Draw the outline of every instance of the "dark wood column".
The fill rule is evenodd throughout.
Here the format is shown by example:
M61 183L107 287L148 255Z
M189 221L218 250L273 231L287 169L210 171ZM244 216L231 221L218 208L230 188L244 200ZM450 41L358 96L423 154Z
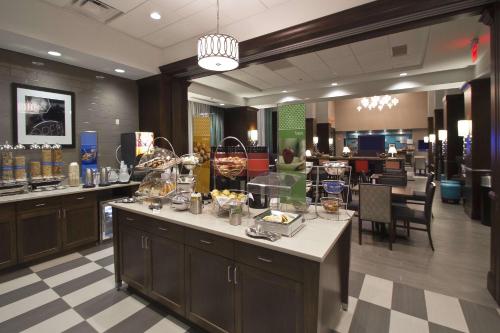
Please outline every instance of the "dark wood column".
M433 171L435 170L434 159L434 153L432 149L432 143L431 145L429 141L428 156L429 171ZM428 130L427 135L434 133L434 117L428 117L427 120L427 128Z
M490 107L490 79L478 79L468 83L464 91L465 113L465 119L472 120L472 138L469 153L464 156L465 173L466 177L464 192L464 211L473 219L481 219L481 177L491 173L490 142L491 138L490 123L491 114Z
M433 132L436 136L436 140L433 148L434 166L435 171L437 180L440 176L443 171L443 163L441 147L441 143L438 139L438 132L440 129L444 129L444 109L435 109L434 112L434 132Z
M500 202L498 196L500 193L500 3L496 2L492 9L493 10L484 12L482 18L484 23L490 25L491 31L491 91L491 152L492 174L492 190L490 194L492 201L491 251L490 270L488 274L488 289L500 306Z
M318 123L317 125L318 147L318 151L322 153L329 154L329 146L328 139L330 138L331 126L329 123Z
M257 129L257 115L258 109L253 108L245 106L246 107L240 107L225 109L224 114L224 136L233 136L239 139L245 144L249 143L248 136L248 131L251 130Z
M315 131L314 132L315 124L315 119L313 118L306 118L306 149L313 151L313 138Z
M180 155L188 152L188 102L187 95L190 82L182 78L176 78L163 74L154 76L137 81L139 94L139 127L141 131L150 131L154 132L155 136L162 136L171 141L177 154Z
M458 136L457 121L465 118L464 105L464 94L455 94L453 95L446 95L443 102L444 106L444 129L447 130L447 139L446 146L447 144L446 154L443 158L444 162L444 173L447 179L451 179L455 175L459 174L459 164L457 159L461 159L463 147L463 142L462 138Z

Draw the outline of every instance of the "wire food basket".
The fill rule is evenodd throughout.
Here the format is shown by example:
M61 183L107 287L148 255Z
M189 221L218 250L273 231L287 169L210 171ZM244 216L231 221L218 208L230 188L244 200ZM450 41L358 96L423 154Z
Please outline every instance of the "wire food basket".
M352 167L344 162L329 162L319 166L315 166L316 170L315 212L318 217L329 219L334 218L340 219L341 209L347 210L348 203L349 197L350 199ZM329 175L329 179L324 180L320 182L320 170L324 170ZM320 201L323 208L326 213L327 214L318 212L318 201ZM319 200L320 193L320 187L327 195Z
M137 192L138 195L149 201L166 201L170 199L177 193L178 185L179 170L178 166L181 160L177 156L173 147L170 141L164 137L156 137L148 147L146 153L144 153L135 169L138 170L146 171L147 175L141 183ZM154 146L155 142L162 139L171 148L169 149Z

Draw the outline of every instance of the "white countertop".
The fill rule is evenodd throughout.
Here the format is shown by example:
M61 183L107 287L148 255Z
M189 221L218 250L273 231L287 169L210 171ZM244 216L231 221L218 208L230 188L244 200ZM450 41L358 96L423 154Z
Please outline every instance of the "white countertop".
M45 191L37 192L30 192L19 194L8 195L4 196L0 196L0 204L12 203L22 201L52 197L66 195L97 191L119 188L127 187L140 184L140 182L131 182L127 184L115 184L101 187L97 186L93 188L83 188L82 185L75 187L68 187L64 189L58 190Z
M230 226L228 217L218 217L211 211L211 207L204 207L203 214L195 215L187 211L176 211L165 205L159 213L154 213L149 209L147 204L134 203L135 204L113 203L110 206L156 219L203 231L242 242L260 246L306 259L322 263L348 225L354 211L341 211L340 215L324 213L323 208L318 207L321 216L328 216L330 219L318 218L306 221L304 228L291 238L283 237L275 242L248 237L245 233L245 229L253 223L253 217L263 210L250 209L250 216L244 216L240 226ZM306 219L314 216L314 207L310 206Z

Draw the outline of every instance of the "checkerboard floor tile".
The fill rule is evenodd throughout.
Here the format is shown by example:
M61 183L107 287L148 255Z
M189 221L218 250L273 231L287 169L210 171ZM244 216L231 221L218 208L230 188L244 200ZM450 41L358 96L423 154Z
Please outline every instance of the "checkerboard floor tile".
M110 244L102 245L24 269L0 275L0 332L32 332L41 333L70 332L74 333L91 332L109 332L126 333L130 332L201 333L173 316L165 310L124 289L116 292L114 285L113 249ZM400 283L353 271L350 275L349 304L347 311L340 311L332 328L332 332L345 333L371 332L439 333L467 332L476 333L500 332L500 309L488 307L434 292L411 287Z

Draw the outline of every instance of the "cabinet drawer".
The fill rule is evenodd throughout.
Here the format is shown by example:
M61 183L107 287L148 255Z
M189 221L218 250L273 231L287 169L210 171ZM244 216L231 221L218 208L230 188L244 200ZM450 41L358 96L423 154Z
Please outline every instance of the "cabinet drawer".
M81 194L76 194L65 196L62 197L62 201L63 205L84 205L82 204L88 205L95 204L98 202L94 193L79 193Z
M23 213L26 211L35 209L52 208L58 208L60 205L61 198L59 197L50 197L52 198L47 198L39 199L24 201L17 203L17 209L18 213Z
M147 223L149 230L153 234L182 243L184 242L184 228L178 225L171 223L167 222L150 220L151 223Z
M120 224L125 224L130 226L136 228L140 229L144 231L147 231L147 226L145 222L144 224L145 217L141 215L132 213L126 211L120 210L118 210L118 220Z
M297 281L303 281L303 261L299 258L290 255L275 251L238 242L235 245L235 261L252 266L276 274L293 279Z
M234 258L234 241L214 235L204 232L192 229L186 229L185 236L185 243L193 247L200 249L229 258Z

